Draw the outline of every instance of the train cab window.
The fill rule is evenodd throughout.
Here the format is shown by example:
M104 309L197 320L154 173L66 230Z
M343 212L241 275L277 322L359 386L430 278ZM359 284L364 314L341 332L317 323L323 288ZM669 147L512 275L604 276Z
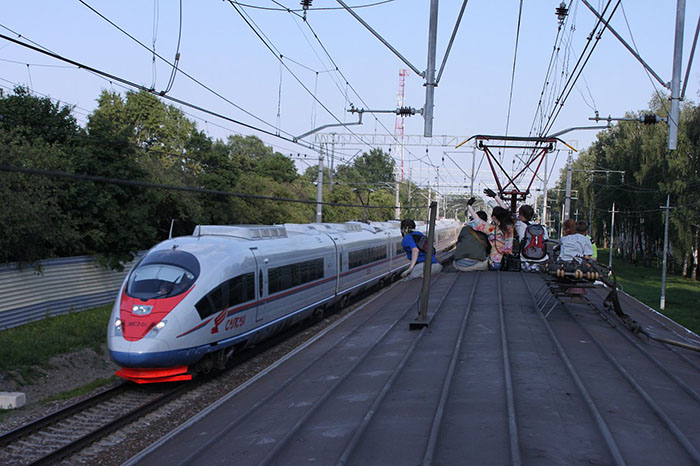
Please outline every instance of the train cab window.
M287 289L322 278L324 273L324 262L323 258L306 261L268 269L268 293L271 294Z
M143 300L169 298L186 292L198 278L200 271L199 263L194 255L184 251L168 250L159 250L147 254L134 268L130 273L125 292L129 296Z
M148 264L146 265L141 265L131 273L126 290L127 295L144 300L166 298L178 295L186 291L195 282L195 276L191 273L183 269L176 266L163 264Z

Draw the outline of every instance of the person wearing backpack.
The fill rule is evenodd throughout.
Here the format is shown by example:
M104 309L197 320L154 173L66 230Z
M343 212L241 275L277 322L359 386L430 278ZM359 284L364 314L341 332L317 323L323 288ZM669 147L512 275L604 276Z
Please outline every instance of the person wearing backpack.
M546 252L546 241L549 240L546 229L542 225L532 222L534 214L534 210L532 206L524 204L518 210L518 219L515 224L515 228L520 247L521 268L525 271L538 271L540 264L548 260L548 256Z
M419 231L415 231L416 225L414 221L409 219L405 219L401 221L401 232L403 236L402 246L407 255L407 258L411 261L409 268L402 273L400 277L408 277L408 279L419 278L423 277L423 265L416 267L416 265L424 263L427 250L427 237ZM431 271L431 276L439 273L442 269L442 265L438 262L433 248Z
M470 271L487 270L488 266L488 259L491 248L487 234L476 230L478 223L475 219L478 218L486 223L488 219L486 212L481 210L471 215L471 221L465 224L459 234L454 256L454 260L453 265L455 269L466 272ZM472 197L467 204L470 209L476 198ZM469 217L469 208L466 213Z

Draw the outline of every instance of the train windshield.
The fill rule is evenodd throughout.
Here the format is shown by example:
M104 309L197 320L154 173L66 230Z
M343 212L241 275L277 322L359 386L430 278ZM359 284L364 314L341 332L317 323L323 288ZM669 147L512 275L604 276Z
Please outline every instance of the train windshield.
M196 280L199 273L199 263L193 255L182 251L157 251L148 255L135 267L129 278L126 289L126 295L144 300L168 298L186 292Z

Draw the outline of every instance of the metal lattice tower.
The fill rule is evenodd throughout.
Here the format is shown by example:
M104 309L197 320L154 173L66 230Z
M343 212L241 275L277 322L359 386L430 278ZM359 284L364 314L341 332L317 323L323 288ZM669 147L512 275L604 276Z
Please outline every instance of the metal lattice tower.
M396 143L395 142L394 156L400 159L400 180L404 182L404 140L405 116L401 115L397 115L395 122L394 136ZM405 104L405 80L409 73L409 69L399 69L399 87L397 95L397 108L402 108Z

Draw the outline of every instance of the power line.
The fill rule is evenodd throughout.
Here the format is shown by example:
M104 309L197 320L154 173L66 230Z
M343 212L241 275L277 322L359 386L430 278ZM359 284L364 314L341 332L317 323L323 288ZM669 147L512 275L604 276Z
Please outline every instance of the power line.
M107 78L113 80L142 91L146 92L202 112L265 134L285 140L313 150L317 150L310 144L302 143L240 121L186 101L167 95L160 95L154 90L128 80L81 63L62 56L50 51L40 49L40 48L20 41L0 33L0 38L7 40L40 53L50 56L54 58L71 64Z
M128 186L151 188L215 195L282 202L309 204L315 205L319 204L328 206L385 209L395 209L397 206L377 205L364 205L324 202L318 202L314 200L294 199L243 193L239 193L200 188L196 188L125 179L91 175L69 173L56 170L47 170L24 167L18 167L5 164L0 164L0 171L19 173L50 177L65 178L75 180L95 182ZM403 208L425 208L425 206L408 206Z
M178 68L181 73L206 90L247 115L264 124L293 138L291 133L284 131L247 110L232 101L213 89L186 72L180 68ZM83 0L77 0L101 18L142 47L167 64L174 68L177 66L160 55L153 49L149 47L94 8ZM154 90L152 85L152 90Z

